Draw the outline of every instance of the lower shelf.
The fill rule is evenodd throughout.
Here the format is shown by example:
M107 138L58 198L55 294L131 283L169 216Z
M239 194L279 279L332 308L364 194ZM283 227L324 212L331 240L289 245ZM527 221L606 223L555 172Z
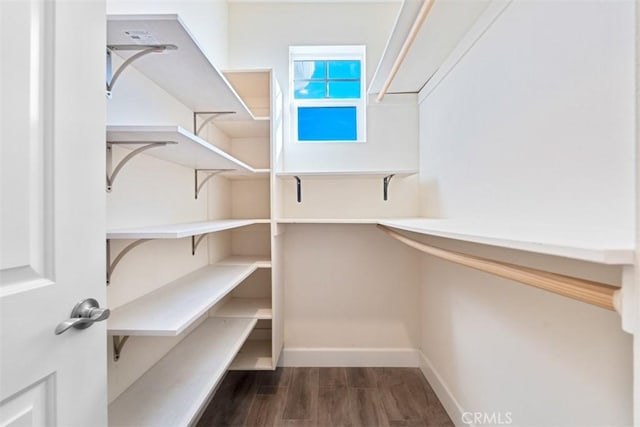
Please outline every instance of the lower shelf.
M229 368L229 370L269 370L273 369L272 357L271 340L247 340L238 353L235 359Z
M187 426L193 423L221 379L257 323L257 319L225 318L209 318L177 345L172 350L109 405L109 426Z

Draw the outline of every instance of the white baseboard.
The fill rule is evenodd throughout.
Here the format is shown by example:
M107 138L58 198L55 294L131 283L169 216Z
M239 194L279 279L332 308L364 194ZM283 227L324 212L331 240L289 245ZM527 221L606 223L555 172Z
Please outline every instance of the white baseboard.
M278 365L289 367L419 367L420 360L419 351L412 348L288 348L284 347Z
M465 411L456 399L442 378L437 372L428 358L424 354L421 350L416 350L419 358L419 367L425 377L431 386L453 422L458 427L475 427L474 424L465 424L462 420L462 416Z

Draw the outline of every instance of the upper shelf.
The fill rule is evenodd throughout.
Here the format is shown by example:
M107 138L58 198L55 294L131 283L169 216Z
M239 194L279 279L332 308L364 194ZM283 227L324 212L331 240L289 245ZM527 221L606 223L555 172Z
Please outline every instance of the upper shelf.
M400 65L387 93L417 93L427 82L474 24L491 2L490 0L477 0L473 1L435 1L425 20L419 29L415 38L404 59L400 59ZM402 53L403 47L419 14L424 1L414 0L404 0L395 24L373 78L368 89L368 93L373 94L379 93L392 72L397 59Z
M198 43L178 16L174 14L148 15L107 15L107 45L130 45L139 43L139 39L127 34L133 32L139 34L144 31L145 43L177 45L177 50L147 55L135 61L133 66L191 109L200 112L235 111L224 119L227 120L252 120L254 116L224 75L212 63L203 52ZM124 59L128 59L135 51L119 51L115 52Z
M289 178L300 177L322 179L347 178L361 179L366 178L383 178L393 174L396 177L404 177L416 174L418 170L369 170L365 171L285 171L276 173L278 177Z
M407 218L399 219L379 220L379 224L403 230L429 235L507 248L557 256L609 265L625 265L634 263L634 248L632 233L626 233L620 230L584 229L580 230L563 227L536 227L514 224L494 224L461 220L445 219Z
M269 169L256 169L241 161L183 128L179 126L107 126L107 142L156 142L161 141L174 142L178 144L169 144L151 149L146 153L154 157L195 169L228 169L223 175L231 177L235 175L243 176L269 173Z
M228 220L220 220L190 223L138 227L119 229L112 229L107 231L107 239L176 239L232 229L257 224L267 224L271 221L268 219L232 219Z

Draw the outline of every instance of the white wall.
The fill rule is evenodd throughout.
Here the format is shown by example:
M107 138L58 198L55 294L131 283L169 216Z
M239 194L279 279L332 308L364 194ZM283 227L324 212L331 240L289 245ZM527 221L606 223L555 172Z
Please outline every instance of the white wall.
M365 44L367 48L367 73L368 81L372 77L399 8L399 2L376 3L372 2L326 3L270 3L264 4L258 3L229 3L229 65L231 69L264 67L273 68L284 94L285 120L284 168L291 170L328 170L392 168L411 169L417 168L417 112L414 96L391 98L387 103L368 106L367 144L305 144L293 143L289 137L288 82L288 57L290 45L324 45Z
M420 188L423 214L496 223L552 224L586 230L618 228L633 234L635 213L634 206L634 2L532 2L515 0L420 105ZM620 329L620 316L610 312L426 257L423 261L421 297L422 351L463 411L512 412L513 425L620 426L632 424L632 339ZM465 252L620 285L620 269L434 239L431 243Z
M285 348L337 349L374 348L416 348L418 344L419 324L416 273L418 254L409 248L390 239L372 225L287 225L285 235Z
M223 68L227 62L227 36L228 32L227 21L228 6L226 0L107 0L107 14L178 14L197 41L203 51L218 68Z

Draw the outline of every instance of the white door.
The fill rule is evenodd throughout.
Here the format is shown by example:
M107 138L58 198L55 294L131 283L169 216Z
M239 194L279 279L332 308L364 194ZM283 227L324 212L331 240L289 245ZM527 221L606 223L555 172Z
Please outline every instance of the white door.
M89 296L105 306L105 141L105 4L99 0L84 1L58 0L0 0L0 288L0 426L69 426L98 427L107 425L106 360L106 322L98 322L83 331L72 328L60 335L53 335L57 324L69 318L73 305Z

